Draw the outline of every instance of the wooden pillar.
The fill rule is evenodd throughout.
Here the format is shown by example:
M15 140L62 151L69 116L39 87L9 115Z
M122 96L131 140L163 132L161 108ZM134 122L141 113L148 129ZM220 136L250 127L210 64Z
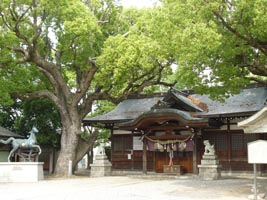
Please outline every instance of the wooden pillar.
M232 157L232 153L231 155L232 147L232 138L231 134L230 121L231 120L227 119L227 140L228 146L227 144L228 148L227 151L228 157L227 155L228 159L228 163L229 167L228 169L230 173L232 170L232 165L231 167L232 163L231 165Z
M194 142L193 153L193 172L194 174L198 174L197 161L197 136L195 135L194 139L193 137Z
M143 140L143 153L142 157L143 165L143 174L147 174L147 141L145 137Z
M110 136L111 144L110 158L110 162L112 163L113 159L114 143L114 131L112 127L111 132L111 138Z
M134 168L134 131L132 131L132 143L131 156L131 169L133 172Z

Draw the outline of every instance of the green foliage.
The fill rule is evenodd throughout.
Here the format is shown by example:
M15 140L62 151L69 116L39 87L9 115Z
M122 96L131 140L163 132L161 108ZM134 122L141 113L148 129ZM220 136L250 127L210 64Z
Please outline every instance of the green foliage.
M175 0L165 0L164 3L165 14L162 19L166 19L166 23L172 23L163 30L171 33L174 48L172 50L177 66L176 77L180 85L184 85L185 87L195 89L196 92L204 94L211 94L211 97L221 99L229 96L232 94L240 92L240 87L246 85L251 82L252 76L261 82L266 81L267 74L266 67L266 46L265 46L267 34L264 25L266 25L266 2L263 0L258 0L248 1L244 0L224 1L213 1L208 3L202 0L191 0L187 1ZM168 30L169 26L173 30ZM165 24L165 20L161 23Z
M30 65L26 66L18 64L19 65L9 65L9 68L0 68L0 94L1 92L0 100L0 104L3 105L10 105L14 103L13 98L10 96L15 95L21 93L19 94L24 94L28 93L42 89L50 89L51 85L47 82L47 80L35 67Z
M55 147L59 147L60 137L61 136L57 133L57 129L61 127L61 123L58 111L57 110L50 102L44 99L37 99L39 100L25 101L22 106L23 110L23 114L17 123L17 131L21 133L23 133L22 131L26 132L25 128L26 129L30 130L33 125L35 125L39 131L37 135L37 140L40 144L47 145Z
M53 147L58 148L60 141L60 136L57 132L57 129L61 127L60 119L58 111L55 108L49 101L43 99L34 100L21 102L22 101L15 101L14 105L4 106L2 105L0 108L0 125L21 135L27 136L29 131L31 130L32 126L36 126L39 132L37 135L37 140L39 144Z
M138 87L145 85L148 77L154 78L162 70L161 80L168 80L168 75L172 74L171 67L174 63L177 67L176 78L180 87L194 88L201 93L211 92L216 96L238 92L237 87L248 84L251 74L256 75L259 80L266 80L266 75L251 69L251 65L261 66L261 72L266 64L266 48L260 45L265 44L266 36L266 13L265 1L261 0L248 1L244 0L236 0L229 2L214 1L207 3L202 0L164 0L162 6L151 8L122 10L118 3L111 0L80 1L70 0L46 1L40 0L34 9L27 10L32 1L28 1L16 1L16 14L27 13L23 17L24 22L20 24L20 32L32 40L35 32L32 22L34 16L42 16L41 34L37 44L48 61L56 63L55 51L61 52L60 62L61 70L70 87L77 87L77 79L83 71L91 69L90 59L97 59L98 71L93 82L93 87L101 86L104 90L109 91L111 96L116 98L127 93L139 93ZM23 38L7 30L8 26L1 21L1 27L0 62L12 67L19 77L39 77L45 84L31 86L27 81L19 82L16 77L0 80L2 84L8 83L8 88L0 87L2 95L1 100L8 103L12 102L8 95L8 91L14 91L27 92L26 88L32 91L42 88L52 88L41 75L34 71L30 63L17 67L16 61L22 57L20 52L12 52L5 47L13 45L23 47L28 45ZM15 27L14 20L8 10L2 9L6 21L11 27ZM1 3L2 8L8 5L11 1L6 0ZM8 77L8 72L3 72L3 77ZM148 91L159 89L152 86ZM16 88L24 84L25 88ZM13 85L11 80L15 80Z
M94 112L93 112L87 117L90 117L102 115L114 109L115 107L116 106L112 103L104 100L105 101L99 101L95 102L94 108ZM99 144L99 142L108 142L110 137L110 130L98 127L99 134L98 139L95 144L95 146L98 146ZM82 134L82 138L86 140L90 139L89 138L89 133L85 130Z
M6 106L2 104L1 103L0 110L0 126L1 126L10 130L14 132L16 132L16 128L15 123L17 122L15 122L19 117L21 113L21 101L14 101L14 102L11 107L10 105Z
M88 6L94 6L95 4L87 6L81 1L71 0L46 1L40 0L34 8L35 9L28 9L33 1L16 1L14 5L17 11L16 15L19 16L21 15L22 19L18 27L21 35L18 36L7 27L16 27L16 21L12 19L12 15L8 9L4 9L13 1L5 1L1 3L1 11L6 20L5 24L1 19L0 25L2 25L0 29L1 31L0 37L1 41L0 46L0 63L8 66L17 64L18 59L21 59L23 54L19 52L10 51L8 47L13 46L27 49L31 42L33 42L36 27L32 22L34 16L39 16L40 20L40 24L36 24L40 26L40 36L36 44L42 55L44 57L49 61L56 63L55 51L61 52L60 64L62 68L63 76L69 81L71 86L75 86L73 79L75 80L77 66L83 70L87 70L91 67L88 62L88 58L93 58L99 55L105 38L102 33L101 28L106 29L107 25L99 26L98 21L92 10L98 10L100 13L99 7L96 8ZM111 14L115 15L115 11L111 10L106 12L107 18ZM114 24L107 23L111 30ZM110 20L105 18L104 18L100 20ZM29 66L30 62L25 65ZM113 19L113 23L115 23L115 19ZM26 40L22 38L27 38Z
M96 101L94 105L95 106L94 111L95 112L92 112L90 117L97 116L101 115L110 111L114 109L116 105L115 105L109 101L103 100L101 101Z
M102 54L98 57L97 62L100 67L97 76L97 80L96 84L101 85L105 88L108 89L110 85L114 86L112 89L111 94L116 97L121 96L129 84L134 89L130 92L135 92L135 90L146 81L150 75L152 80L159 72L163 67L159 65L161 63L165 61L163 55L165 52L157 42L148 37L144 35L139 35L130 33L129 36L118 35L114 37L110 37L106 42ZM170 73L170 66L163 68L163 77ZM106 80L103 84L102 80Z

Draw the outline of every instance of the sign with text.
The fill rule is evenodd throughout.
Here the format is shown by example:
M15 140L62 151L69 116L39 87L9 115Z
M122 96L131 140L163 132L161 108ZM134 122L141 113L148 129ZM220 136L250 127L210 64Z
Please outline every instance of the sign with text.
M133 137L133 150L143 150L143 143L140 138L141 137L135 137L137 136Z
M267 164L267 141L263 140L259 140L252 142L248 143L248 163L263 164Z

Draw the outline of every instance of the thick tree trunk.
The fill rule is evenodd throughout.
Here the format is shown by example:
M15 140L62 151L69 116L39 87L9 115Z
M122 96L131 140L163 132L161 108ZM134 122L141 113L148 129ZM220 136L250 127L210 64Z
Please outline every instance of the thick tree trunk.
M69 162L71 161L73 165L72 164L72 168L74 168L74 164L76 159L76 152L80 135L79 133L81 132L79 128L78 127L80 126L71 126L65 125L65 127L63 127L61 139L61 147L58 159L56 165L55 171L55 175L63 176L67 176L68 175L69 167Z
M93 132L90 136L88 141L85 141L81 139L79 140L76 156L76 160L74 161L74 165L77 165L80 160L90 151L92 150L95 142L98 136L98 132L96 131L94 132Z
M75 118L71 122L67 120L62 122L63 127L62 131L61 142L61 147L58 159L56 163L55 174L57 176L68 176L69 174L69 163L71 160L72 164L72 171L73 173L77 164L83 157L92 147L97 138L99 132L95 132L91 134L89 139L87 142L81 139L81 124L82 123L75 119L78 117L72 117Z

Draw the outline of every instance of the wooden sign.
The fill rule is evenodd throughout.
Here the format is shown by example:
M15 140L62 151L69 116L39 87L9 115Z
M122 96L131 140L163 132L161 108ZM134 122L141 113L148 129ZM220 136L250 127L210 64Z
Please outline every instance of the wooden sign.
M248 143L248 163L261 164L267 164L267 141L263 140L259 140L252 142Z
M141 141L140 137L133 137L133 150L143 150L143 142Z

